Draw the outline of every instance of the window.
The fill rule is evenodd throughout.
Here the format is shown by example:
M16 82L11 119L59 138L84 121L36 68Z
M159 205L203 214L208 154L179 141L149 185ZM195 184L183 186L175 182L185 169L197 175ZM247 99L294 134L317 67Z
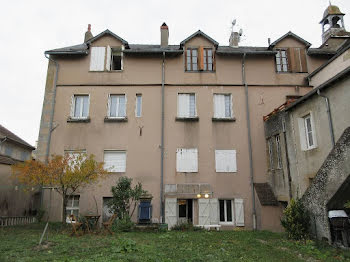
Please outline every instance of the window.
M186 70L189 71L197 71L198 69L198 49L196 48L188 48L186 51Z
M288 66L287 51L284 49L277 49L276 58L276 66L277 72L288 72Z
M213 52L211 48L204 48L203 53L203 70L206 71L213 71Z
M6 145L5 148L5 155L11 157L12 155L13 150L11 146L10 145Z
M196 103L195 94L178 94L178 117L187 118L196 117Z
M268 143L269 159L270 169L273 170L274 168L273 150L273 141L271 137L269 140L268 138Z
M21 154L21 160L24 161L28 160L30 157L30 153L26 151L22 151Z
M215 158L216 172L237 172L236 154L236 150L215 150Z
M142 96L141 94L137 94L136 96L136 100L135 115L137 117L141 117L142 113Z
M178 148L176 154L176 171L179 172L198 172L198 151L195 147L195 149L188 149Z
M231 94L214 94L214 118L232 118L232 103Z
M234 223L233 222L233 201L231 200L219 200L219 212L220 222Z
M277 161L277 168L280 169L282 168L282 164L281 151L280 140L280 136L278 135L275 136L276 145Z
M126 151L111 151L107 150L109 151L104 151L104 169L105 169L110 172L125 172L126 170Z
M125 118L126 116L126 98L124 94L120 95L110 95L109 98L109 102L108 117L113 118Z
M301 146L302 150L309 150L317 147L315 132L315 130L312 113L309 113L303 117L298 119L300 138Z
M86 150L65 150L64 153L67 154L68 154L69 158L68 165L72 168L73 168L77 161L82 162L86 159Z
M73 98L73 103L71 115L72 118L81 119L89 118L88 117L89 113L89 95L74 95Z
M79 212L79 200L80 196L78 195L72 195L74 196L69 196L66 208L66 221L67 223L71 223L71 219L69 217L70 215L74 215L78 220Z
M124 69L123 68L123 51L124 47L123 46L117 47L112 47L109 46L105 47L91 47L90 69L90 71L104 71L105 69L108 71L114 70L115 71Z

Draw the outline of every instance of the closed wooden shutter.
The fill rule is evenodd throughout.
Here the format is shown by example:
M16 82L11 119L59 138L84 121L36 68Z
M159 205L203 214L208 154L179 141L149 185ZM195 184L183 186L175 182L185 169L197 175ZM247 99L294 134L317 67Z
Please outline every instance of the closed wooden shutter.
M204 199L200 198L202 199L198 199L199 221L198 219L199 226L200 225L210 225L210 204L209 199Z
M209 200L210 206L210 224L215 225L219 224L219 220L218 207L218 199L214 198L213 198Z
M245 225L244 220L244 203L243 199L236 199L234 200L235 212L235 218L236 226L243 226Z
M215 156L216 168L216 172L237 172L236 154L236 150L215 150Z
M199 62L198 60L199 64L199 70L204 70L204 50L203 46L200 46L198 50L199 51L198 58Z
M176 156L176 168L177 172L198 172L198 150L196 149L177 149Z
M166 198L165 201L165 223L169 224L168 225L168 229L171 229L177 222L177 199L175 198Z
M104 154L104 168L108 170L110 172L125 172L126 170L126 152L124 151L105 151Z
M299 49L300 55L300 63L301 67L300 72L308 72L307 65L306 57L306 53L305 49L301 48Z
M296 72L296 68L295 55L294 48L288 48L287 51L288 67L288 71L291 72Z
M106 47L92 47L91 50L90 67L90 71L104 71L105 63L104 64L105 52Z
M214 117L217 118L225 118L225 95L221 94L214 94Z
M190 94L178 94L178 117L189 117L190 115Z
M112 51L110 46L108 44L107 48L106 61L106 70L109 71L111 70L111 59Z

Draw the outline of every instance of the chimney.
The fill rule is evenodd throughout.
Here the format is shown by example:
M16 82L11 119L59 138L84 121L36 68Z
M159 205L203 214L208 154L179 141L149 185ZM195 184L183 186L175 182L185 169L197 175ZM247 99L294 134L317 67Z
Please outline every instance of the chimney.
M271 38L268 38L268 46L272 45L271 44Z
M161 33L161 47L166 47L168 46L169 32L168 26L167 26L165 22L161 25L160 29Z
M91 24L88 24L88 29L85 34L84 41L85 42L86 42L92 38L93 38L93 36L91 32Z
M240 41L240 33L238 32L231 32L231 35L229 41L229 46L234 47L238 47L238 45Z

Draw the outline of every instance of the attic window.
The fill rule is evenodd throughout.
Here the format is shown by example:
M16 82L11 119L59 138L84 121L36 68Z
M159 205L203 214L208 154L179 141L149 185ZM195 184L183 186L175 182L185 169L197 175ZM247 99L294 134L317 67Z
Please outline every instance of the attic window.
M122 70L122 51L119 47L119 49L112 49L111 64L111 70Z
M185 60L186 58L185 69L187 71L213 71L214 69L214 57L212 48L204 48L201 46L198 48L187 48L186 51L186 55Z
M277 72L288 72L288 66L287 51L284 49L278 49L276 55L276 68Z

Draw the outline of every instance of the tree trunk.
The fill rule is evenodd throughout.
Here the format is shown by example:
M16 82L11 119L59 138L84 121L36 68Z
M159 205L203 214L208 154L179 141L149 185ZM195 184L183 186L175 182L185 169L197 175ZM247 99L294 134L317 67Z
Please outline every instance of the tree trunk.
M65 224L66 222L66 209L68 200L66 194L62 194L63 205L62 206L63 210L62 208L62 223Z

